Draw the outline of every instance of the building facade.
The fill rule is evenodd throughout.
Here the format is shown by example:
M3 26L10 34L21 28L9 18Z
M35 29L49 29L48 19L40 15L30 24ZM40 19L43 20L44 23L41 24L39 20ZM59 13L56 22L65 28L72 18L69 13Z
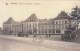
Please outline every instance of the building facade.
M3 25L4 34L9 34L14 35L15 34L16 35L20 33L27 34L63 34L65 30L69 27L70 23L69 16L65 11L61 11L56 18L52 19L38 19L36 15L37 14L31 14L33 15L29 16L29 18L23 21L19 22L14 21L11 17L5 22L4 21ZM71 20L71 24L74 26L75 21L73 20ZM76 24L75 23L75 25L76 25Z
M55 19L54 17L54 21L55 33L58 34L63 34L65 30L69 27L70 22L69 21L69 16L65 11L61 11Z
M45 19L38 19L36 15L37 14L32 14L29 18L21 22L17 22L15 21L10 17L7 21L3 23L3 26L4 34L7 34L16 35L20 33L27 34L53 34L54 32L54 24L52 23L53 21Z
M37 18L36 14L32 14L27 20L23 21L23 32L27 34L51 34L55 32L53 32L54 30L53 31L54 28L54 27L51 21L46 19L37 19Z
M23 22L23 30L24 34L38 34L38 23L40 23L36 21L38 20L35 14L32 14L29 18L24 21Z
M61 11L56 18L52 19L38 19L36 15L37 14L31 14L33 15L29 16L29 18L23 21L19 22L14 21L11 17L5 22L4 21L3 26L4 34L9 34L14 35L15 34L16 35L20 33L27 34L63 34L65 30L69 27L70 23L70 19L69 21L70 16L64 11ZM76 21L72 20L71 21L72 26L76 25Z
M54 34L54 26L53 21L45 19L41 20L39 20L39 27L38 25L39 28L38 33L41 34Z
M14 35L15 33L15 35L22 31L22 26L21 22L17 22L15 21L10 17L7 21L3 23L3 34L8 34L6 35L10 34L8 35Z

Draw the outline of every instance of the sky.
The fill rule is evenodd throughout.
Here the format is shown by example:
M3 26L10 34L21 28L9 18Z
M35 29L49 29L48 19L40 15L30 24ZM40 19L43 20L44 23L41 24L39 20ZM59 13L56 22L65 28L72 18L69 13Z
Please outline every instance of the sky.
M47 18L45 19L55 18L60 12L61 11L67 11L65 12L70 13L73 7L74 8L76 6L80 7L79 2L80 4L80 1L78 0L0 0L0 27L2 27L3 23L4 22L10 17L11 17L16 21L22 21L27 19L30 15L35 13L38 19L44 19Z

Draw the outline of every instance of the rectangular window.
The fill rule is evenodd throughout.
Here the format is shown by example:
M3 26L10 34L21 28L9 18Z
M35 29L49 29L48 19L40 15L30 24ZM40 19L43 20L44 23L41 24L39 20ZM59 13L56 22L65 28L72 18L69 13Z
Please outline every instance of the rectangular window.
M56 24L59 24L57 22L56 20Z
M56 33L60 33L61 31L60 30L56 30Z
M59 19L58 24L61 24Z
M34 22L33 25L34 27Z
M49 33L51 33L51 30L49 30Z
M42 33L44 33L44 30L42 30Z
M45 33L47 33L47 30L45 30Z
M40 30L39 33L40 35Z
M65 24L67 24L67 21L65 21Z
M52 33L55 33L55 30L53 29Z

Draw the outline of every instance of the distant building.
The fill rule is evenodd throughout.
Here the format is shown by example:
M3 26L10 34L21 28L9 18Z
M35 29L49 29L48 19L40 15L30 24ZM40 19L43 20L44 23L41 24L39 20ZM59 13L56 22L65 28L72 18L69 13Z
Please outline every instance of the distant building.
M3 26L4 34L9 34L14 35L15 34L16 35L20 33L27 34L60 34L64 33L65 30L69 27L70 23L70 17L65 11L61 11L56 18L52 19L38 19L36 15L37 14L31 14L33 15L29 16L29 18L21 22L17 22L15 21L10 17L7 21L3 23ZM76 24L76 20L74 21L75 20L71 20L71 26L72 26L76 25L74 26L78 25Z
M38 20L39 22L39 27L38 25L39 29L38 31L40 31L37 33L42 34L54 34L54 26L53 21L45 19L41 19L43 20Z
M54 29L53 24L49 21L51 20L43 19L38 19L35 14L32 14L27 20L23 21L23 32L27 34L49 34L54 33L53 30Z
M10 17L7 21L3 23L3 32L4 34L8 34L12 35L13 34L17 34L22 31L22 27L21 22L17 22L15 21Z
M38 30L37 32L38 28L38 23L40 22L37 22L38 18L37 20L36 14L32 14L29 18L24 21L23 22L23 30L24 34L38 34Z
M10 17L7 21L3 23L3 26L4 34L9 34L14 35L15 34L16 35L20 33L27 34L60 34L64 33L65 30L69 27L70 23L69 20L70 22L69 17L69 16L65 11L61 11L59 15L58 13L58 16L56 18L52 19L38 19L36 15L37 14L32 14L29 18L21 22L17 22L15 21ZM77 24L76 23L74 20L71 20L71 23L73 26Z
M80 8L77 8L78 7L74 8L74 11L71 12L71 16L68 15L65 11L61 11L56 18L53 19L39 19L37 17L36 14L33 14L29 18L21 22L17 22L13 20L11 17L7 21L3 23L3 32L4 34L11 34L11 35L14 35L14 34L16 35L20 33L23 33L23 34L63 34L66 29L69 28L70 25L71 23L71 26L77 26L77 23L79 23L79 25L78 28L80 28ZM74 18L76 19L76 17L78 16L78 20L74 20ZM71 17L74 16L73 18L69 18ZM78 14L76 15L76 14ZM71 19L71 20L70 19ZM77 22L78 21L78 22Z
M55 19L54 17L54 22L55 32L56 34L63 33L64 33L65 29L69 27L69 16L65 11L61 11L59 15L58 13L58 15Z
M52 22L53 22L53 21L45 19L38 19L36 15L37 14L32 14L29 18L21 22L17 22L15 21L10 17L7 21L3 23L3 26L4 34L12 34L10 35L19 34L21 32L24 34L53 34L54 32L54 26Z

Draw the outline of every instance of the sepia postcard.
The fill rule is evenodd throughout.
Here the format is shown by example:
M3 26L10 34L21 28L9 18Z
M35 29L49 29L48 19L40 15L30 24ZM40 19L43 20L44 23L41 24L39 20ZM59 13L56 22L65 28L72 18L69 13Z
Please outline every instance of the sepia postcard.
M80 51L80 0L0 0L0 51Z

